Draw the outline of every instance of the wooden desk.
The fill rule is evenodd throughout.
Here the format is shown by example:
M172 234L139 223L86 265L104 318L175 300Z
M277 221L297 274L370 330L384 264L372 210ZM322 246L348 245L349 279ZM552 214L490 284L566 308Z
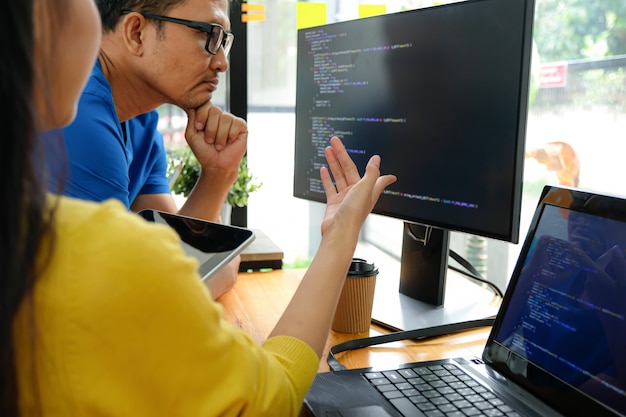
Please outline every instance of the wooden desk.
M264 341L278 320L296 289L305 271L301 269L282 269L266 272L240 273L235 287L217 300L223 304L225 318L243 329L259 342ZM410 341L401 341L337 354L337 359L348 368L377 367L389 367L408 362L431 360L464 356L480 356L489 332L489 326L479 329L467 331L420 342ZM345 334L331 331L323 358L320 362L319 372L330 370L325 359L330 346L352 339L378 335L388 332L384 329L373 324L369 332L357 334Z

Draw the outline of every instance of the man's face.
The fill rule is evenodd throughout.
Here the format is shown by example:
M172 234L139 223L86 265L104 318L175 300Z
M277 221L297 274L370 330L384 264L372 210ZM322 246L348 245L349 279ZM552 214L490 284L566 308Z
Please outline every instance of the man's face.
M228 60L222 48L213 56L205 50L207 34L198 30L177 23L153 21L162 25L161 33L155 35L154 42L149 42L146 46L146 73L150 79L149 81L164 97L163 102L172 103L184 109L196 108L210 100L218 84L218 74L228 69ZM228 4L227 0L189 0L164 14L171 17L209 23L218 23L229 32Z

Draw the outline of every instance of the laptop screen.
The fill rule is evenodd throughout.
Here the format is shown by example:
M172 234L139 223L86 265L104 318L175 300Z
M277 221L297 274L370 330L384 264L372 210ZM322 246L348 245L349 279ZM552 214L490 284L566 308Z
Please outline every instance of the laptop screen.
M556 199L544 191L544 199L540 202L502 307L503 309L485 350L485 360L494 362L503 372L547 399L555 395L570 397L573 406L590 398L626 414L626 209L624 203L616 199L567 190L569 197Z

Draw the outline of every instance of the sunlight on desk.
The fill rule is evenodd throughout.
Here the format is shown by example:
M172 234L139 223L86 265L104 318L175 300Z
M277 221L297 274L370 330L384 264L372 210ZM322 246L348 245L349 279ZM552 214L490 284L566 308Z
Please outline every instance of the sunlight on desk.
M224 318L249 333L253 339L260 343L265 340L277 322L298 286L306 270L302 269L280 269L267 272L241 272L233 289L217 300L224 306ZM336 356L340 363L349 368L376 367L387 367L407 362L448 358L462 356L480 356L489 332L489 326L419 342L410 340L394 342L340 353ZM325 360L330 347L349 340L388 333L385 329L373 324L368 332L353 334L338 333L331 330L319 368L320 372L330 370Z

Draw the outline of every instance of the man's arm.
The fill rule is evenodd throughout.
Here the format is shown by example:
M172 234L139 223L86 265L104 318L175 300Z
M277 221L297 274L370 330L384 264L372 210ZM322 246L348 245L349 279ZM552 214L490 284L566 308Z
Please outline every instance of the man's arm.
M134 154L130 169L130 195L131 207L133 211L149 208L178 213L186 216L213 221L218 221L224 203L231 187L237 178L239 165L247 146L247 125L244 120L208 103L197 109L188 110L188 123L185 133L187 143L201 166L200 175L193 189L182 206L178 209L170 195L170 189L167 177L167 160L162 137L157 129L158 115L155 111L132 119L128 123L132 139Z
M139 192L131 204L131 210L154 209L211 221L217 221L229 190L237 177L239 164L247 145L247 123L243 120L208 103L198 109L188 111L188 123L185 135L187 141L202 168L198 180L183 206L179 209L170 193L161 193ZM236 280L240 262L239 255L210 279L205 282L211 291L213 297L217 298L232 287ZM154 178L152 186L158 188L159 181L166 181L166 167L162 163L165 158L163 149L157 149L153 155L150 146L141 152L135 152L134 158L139 158L138 154L143 154L144 158L133 160L133 164L140 163L142 167L149 165L152 171L147 178ZM154 120L146 125L152 125L151 130L140 125L137 134L141 135L151 131L156 134L156 124ZM156 142L153 135L151 140L145 140L148 144L161 146L162 140ZM152 165L142 159L152 159Z
M150 209L172 213L178 213L178 208L171 194L167 193L168 194L139 194L131 204L131 210L134 212L138 212L145 209Z
M193 193L188 197L188 201L180 210L171 194L167 174L167 159L162 136L157 129L158 115L156 111L136 117L128 122L130 136L133 140L133 158L129 170L131 203L130 207L133 212L150 209L179 214L211 221L218 221L220 212L229 189L234 179L219 170L214 171L209 168L204 169ZM241 258L237 257L223 268L209 280L204 281L214 298L216 299L233 286L236 280ZM233 172L236 178L237 172Z

